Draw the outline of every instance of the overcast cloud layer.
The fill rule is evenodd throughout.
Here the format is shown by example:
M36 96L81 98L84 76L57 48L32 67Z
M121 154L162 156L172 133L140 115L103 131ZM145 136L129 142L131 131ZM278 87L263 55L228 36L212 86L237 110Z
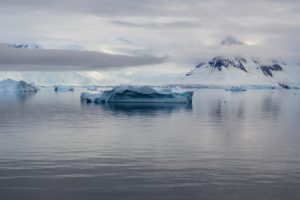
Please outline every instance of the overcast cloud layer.
M159 64L163 62L165 58L154 57L150 55L136 56L132 56L112 54L90 51L67 50L47 49L21 49L9 47L9 46L4 44L0 44L0 70L24 70L49 70L53 71L70 70L92 70L112 68L117 68L144 65Z
M89 50L80 52L62 51L57 52L45 50L35 55L28 51L14 57L14 52L0 48L0 69L4 70L11 69L31 69L30 66L41 66L40 68L33 67L32 70L56 69L54 65L61 65L57 69L69 70L100 69L121 66L140 66L165 62L163 57L167 55L170 60L180 66L192 66L205 57L218 54L221 50L215 47L226 35L233 35L245 43L251 45L251 49L247 53L251 52L268 57L280 56L289 59L298 59L300 47L300 0L259 0L249 1L233 0L229 1L225 0L128 0L124 1L116 0L23 0L11 0L9 1L0 1L0 24L1 28L0 43L18 43L37 42L48 48L74 49ZM227 48L224 52L231 51ZM44 59L39 59L41 54ZM90 51L98 51L98 54ZM130 55L130 57L119 55Z

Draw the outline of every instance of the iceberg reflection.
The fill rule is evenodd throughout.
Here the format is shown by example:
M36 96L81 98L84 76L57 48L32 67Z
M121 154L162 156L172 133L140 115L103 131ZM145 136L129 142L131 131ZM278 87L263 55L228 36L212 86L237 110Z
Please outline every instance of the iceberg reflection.
M166 103L116 103L94 104L90 104L82 103L82 106L90 107L94 108L97 107L101 108L101 110L105 112L109 112L113 114L117 114L136 115L149 115L166 114L170 114L174 112L187 111L191 111L192 109L192 104L188 104Z

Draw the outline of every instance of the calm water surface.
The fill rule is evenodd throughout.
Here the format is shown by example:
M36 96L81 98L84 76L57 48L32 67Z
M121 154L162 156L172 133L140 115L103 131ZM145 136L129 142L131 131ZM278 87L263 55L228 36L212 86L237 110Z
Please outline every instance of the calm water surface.
M81 104L79 98L80 93L78 89L73 93L56 93L51 89L44 89L34 95L0 95L0 200L23 199L27 200L92 199L144 199L160 199L257 200L300 200L300 91L277 90L253 91L234 93L221 90L199 90L195 93L193 105L151 105L143 106L134 104L126 105L105 105Z

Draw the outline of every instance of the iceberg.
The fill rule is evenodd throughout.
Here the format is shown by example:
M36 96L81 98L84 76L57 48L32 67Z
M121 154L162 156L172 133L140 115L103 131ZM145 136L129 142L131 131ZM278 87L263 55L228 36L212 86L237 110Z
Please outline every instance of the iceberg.
M74 88L69 86L55 86L54 89L55 92L73 92L74 90Z
M165 92L160 92L148 86L130 86L123 85L112 88L114 89L106 91L98 94L82 93L81 96L81 101L100 103L192 103L193 92L187 92L179 93L171 92L163 91Z
M102 97L102 93L92 94L93 93L83 92L80 97L81 97L81 101L88 103L95 102L97 99L99 102Z
M156 90L162 93L170 93L172 92L181 93L185 91L179 86L175 85L167 85L167 86L159 88Z
M30 84L22 80L20 81L16 81L11 79L8 79L0 81L0 92L37 92L38 90L38 89L34 84Z

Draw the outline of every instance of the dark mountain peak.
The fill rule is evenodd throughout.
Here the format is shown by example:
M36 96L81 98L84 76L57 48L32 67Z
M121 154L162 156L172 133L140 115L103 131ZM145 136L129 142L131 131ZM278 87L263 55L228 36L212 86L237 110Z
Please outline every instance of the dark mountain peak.
M223 45L245 45L244 43L240 41L236 38L232 36L228 36L222 40L220 44Z

